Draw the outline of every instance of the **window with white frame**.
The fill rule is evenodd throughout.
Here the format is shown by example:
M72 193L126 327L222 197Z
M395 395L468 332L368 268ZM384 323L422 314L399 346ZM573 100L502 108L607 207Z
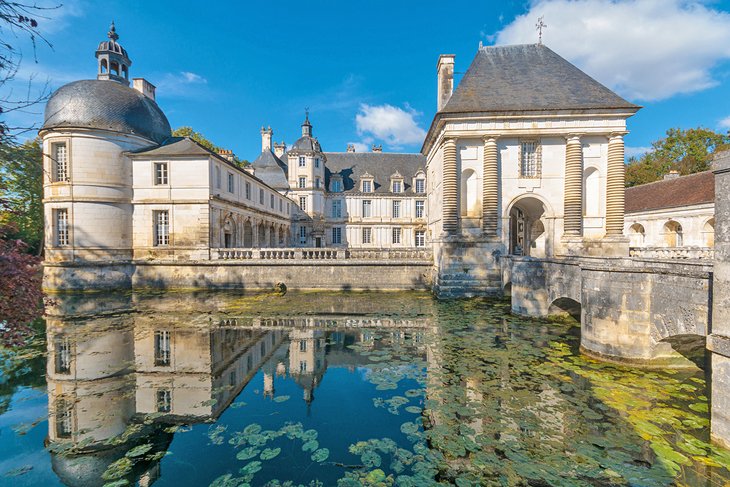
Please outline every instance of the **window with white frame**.
M415 230L414 241L415 239L415 246L418 247L425 247L425 231L423 230Z
M341 192L342 190L342 183L343 182L338 179L333 179L331 182L331 191L334 192Z
M415 192L420 194L425 193L425 180L421 178L419 178L415 180Z
M306 211L307 209L307 197L305 196L301 196L303 197L299 197L299 206L302 211Z
M400 213L401 201L399 200L393 200L392 203L392 217L394 218L398 218L400 217Z
M370 200L363 200L362 203L362 215L364 218L369 217L371 217L372 201Z
M367 193L371 193L372 191L372 181L370 180L363 180L362 183L362 192Z
M228 192L233 193L234 193L235 187L235 178L234 174L229 172L227 176Z
M403 188L403 182L400 180L394 180L392 183L392 192L395 193L401 193Z
M157 210L153 211L154 229L154 246L165 246L169 244L169 212L166 210Z
M306 161L305 157L299 157L298 162L299 167L306 167Z
M392 230L392 243L395 244L400 244L401 242L401 228L399 227L393 227Z
M68 337L61 336L56 338L54 342L55 356L55 372L58 374L69 374L71 371L71 343Z
M332 217L335 218L341 218L342 216L342 200L332 200Z
M299 227L299 243L302 244L306 244L307 235L306 228L307 227L301 226L303 227Z
M154 165L154 185L168 185L168 163L164 162L155 162Z
M245 195L246 199L251 200L251 183L247 181L246 183L245 181Z
M315 158L315 168L319 168L320 166L320 158Z
M66 142L52 143L53 173L53 180L56 182L66 182L69 180L68 175L68 152Z
M55 411L56 434L58 438L70 438L73 432L73 403L75 402L62 398L57 401Z
M524 140L520 142L520 177L525 178L539 178L541 175L540 147L538 141L534 140Z
M333 227L332 230L332 244L341 244L342 242L342 228L340 227Z
M216 165L215 170L216 188L219 189L221 188L221 169L218 165L217 167Z
M362 243L364 244L368 244L372 243L372 229L368 227L364 227L363 229L362 227Z
M264 191L261 187L259 190L259 203L260 205L264 205L264 201L265 195Z
M171 412L172 408L172 391L169 389L156 389L156 411L160 413L167 413Z
M298 188L302 189L305 188L306 188L306 177L299 177L298 180Z
M68 209L63 208L54 210L55 214L55 226L56 230L55 241L57 246L65 246L69 245L69 232Z
M154 366L169 366L171 363L171 342L170 331L166 330L156 330L154 336Z
M423 200L416 200L415 203L415 217L418 218L423 218L424 216L425 201Z

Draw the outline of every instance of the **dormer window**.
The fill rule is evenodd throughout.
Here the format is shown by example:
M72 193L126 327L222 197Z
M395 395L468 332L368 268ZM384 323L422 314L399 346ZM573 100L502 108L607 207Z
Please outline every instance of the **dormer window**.
M417 178L415 181L415 192L420 194L425 193L426 189L425 183L425 179L421 178Z
M330 191L333 192L341 192L342 190L342 181L338 179L332 179L330 186Z
M363 193L369 193L373 192L373 180L371 179L363 179L361 182L361 189Z
M306 167L306 161L305 157L299 157L298 163L299 167Z
M320 166L320 158L315 158L315 168L319 168Z
M403 186L403 182L400 180L394 180L392 183L392 192L395 193L401 193L402 191Z

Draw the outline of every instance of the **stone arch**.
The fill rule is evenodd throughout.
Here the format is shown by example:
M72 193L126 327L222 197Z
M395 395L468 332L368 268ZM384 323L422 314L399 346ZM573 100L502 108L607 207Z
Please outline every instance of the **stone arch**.
M665 245L668 247L683 247L683 229L681 224L674 220L669 220L664 224L663 229Z
M585 169L583 179L583 216L594 217L601 215L601 209L600 202L601 198L600 177L600 171L594 167L589 167Z
M630 226L628 234L630 241L630 247L640 247L644 245L645 239L645 229L643 225L637 222Z
M258 225L258 247L261 248L266 247L266 230L264 222L260 222Z
M538 257L544 257L551 254L552 242L544 220L551 216L552 212L548 204L541 198L536 195L523 195L514 199L507 210L505 217L509 217L509 254L514 255L528 255Z
M581 304L577 301L568 297L560 297L560 298L553 300L549 306L548 311L548 315L553 316L570 317L579 322L581 321Z
M679 334L663 338L656 347L660 350L655 350L655 355L657 352L661 353L661 348L668 345L674 353L678 354L688 361L687 365L693 364L697 367L706 370L707 360L706 336L695 334ZM670 365L685 365L676 360L672 360Z
M120 72L119 65L117 62L111 62L110 67L109 66L110 73L112 73L118 76L119 76Z
M230 213L225 217L221 229L221 246L225 248L232 248L235 244L235 239L236 235L235 230L235 223Z
M104 74L108 72L108 63L106 59L102 59L100 63L100 70L102 74Z
M702 232L703 238L703 242L706 247L714 247L715 223L715 219L713 216L704 223Z
M126 65L122 64L122 68L121 70L122 74L126 80L127 78L128 80L128 68Z
M243 247L249 248L253 247L253 228L250 217L243 222Z
M461 208L460 213L462 217L478 218L480 213L479 195L476 172L471 169L465 169L461 174Z

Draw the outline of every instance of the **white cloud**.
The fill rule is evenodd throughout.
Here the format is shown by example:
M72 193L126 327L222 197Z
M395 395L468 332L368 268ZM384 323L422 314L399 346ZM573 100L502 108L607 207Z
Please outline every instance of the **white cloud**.
M640 146L636 147L626 146L625 149L625 157L627 158L634 157L638 158L648 152L652 150L652 147Z
M712 68L721 62L730 59L730 13L713 9L696 0L533 0L527 13L518 17L495 35L496 44L536 43L537 37L535 26L537 18L543 15L548 26L543 35L543 43L601 82L629 98L636 100L660 100L677 94L699 91L719 84L712 74Z
M200 75L189 71L183 71L176 73L167 73L161 76L156 84L158 95L169 96L183 97L197 94L197 90L202 86L207 85L207 79Z
M418 144L424 140L426 133L418 124L414 118L420 114L406 105L404 109L387 104L374 106L366 104L360 104L360 111L355 118L358 135L367 135L379 140L383 140L389 146L395 148L405 145Z
M192 72L190 72L184 71L180 73L182 76L185 82L190 83L207 83L207 80L200 75L197 74Z
M348 142L348 145L352 144L354 147L356 152L369 152L371 149L371 144L366 143L362 142Z
M718 126L722 129L730 130L730 116L728 116L718 122Z

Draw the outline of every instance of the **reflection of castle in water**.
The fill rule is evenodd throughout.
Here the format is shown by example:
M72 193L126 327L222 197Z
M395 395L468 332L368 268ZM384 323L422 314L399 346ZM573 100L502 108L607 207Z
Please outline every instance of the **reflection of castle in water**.
M216 419L262 368L262 395L274 398L276 378L288 376L303 389L302 397L309 407L329 365L355 367L369 362L347 348L355 342L369 342L372 331L341 330L358 326L389 325L395 327L416 325L414 321L386 323L351 318L255 319L216 319L202 299L183 305L174 298L148 302L136 296L95 296L91 298L60 297L47 318L49 423L48 439L54 470L66 485L103 485L102 475L108 466L137 444L152 443L153 449L135 467L129 477L140 485L150 485L160 476L159 457L154 453L166 451L173 436L168 427ZM403 329L393 329L393 337L405 336Z

